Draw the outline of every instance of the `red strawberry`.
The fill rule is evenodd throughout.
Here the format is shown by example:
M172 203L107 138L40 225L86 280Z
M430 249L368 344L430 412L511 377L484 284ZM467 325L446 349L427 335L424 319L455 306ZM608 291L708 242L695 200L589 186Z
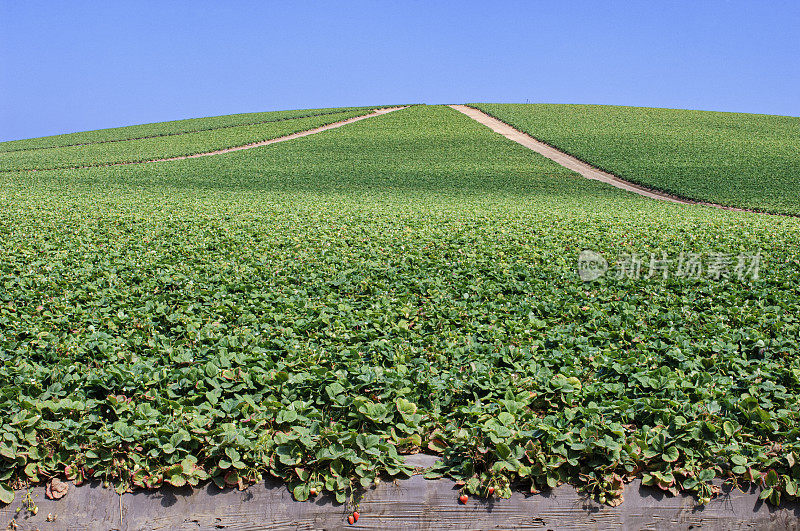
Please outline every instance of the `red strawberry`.
M494 487L489 487L488 492L489 496L491 496L493 495L495 490Z
M352 515L351 515L348 517L348 521L350 525L353 525L355 522L354 516Z
M353 516L354 521L357 522L360 516L358 511L354 511Z
M466 504L468 500L468 496L466 494L462 494L459 498L459 499L462 504Z
M317 491L316 488L312 487L311 487L309 491L310 496L315 496L317 495Z

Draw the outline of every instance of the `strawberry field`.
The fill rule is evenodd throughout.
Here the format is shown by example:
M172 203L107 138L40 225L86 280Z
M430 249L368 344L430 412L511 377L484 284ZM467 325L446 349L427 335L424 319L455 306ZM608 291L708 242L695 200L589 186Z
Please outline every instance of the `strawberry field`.
M800 121L797 117L633 107L592 105L506 104L474 104L477 108L563 151L626 180L682 197L753 210L794 215L800 214L800 181L797 177L800 166Z
M409 474L402 455L425 451L443 458L427 475L452 477L467 496L508 496L512 489L535 493L568 482L604 503L619 504L622 484L634 477L667 492L690 491L703 503L719 490L714 478L741 485L756 484L770 504L796 496L800 473L800 253L800 220L655 202L582 178L445 107L417 106L290 142L212 157L137 166L0 174L0 444L0 501L10 503L16 489L57 476L81 482L97 477L118 490L213 483L243 488L271 475L284 481L299 501L328 493L344 503L375 483ZM707 260L716 253L761 253L759 278L655 276L635 278L607 275L586 283L577 274L578 253L587 248L608 257L696 254Z
M139 162L162 158L182 156L240 146L272 139L370 113L371 109L356 110L272 121L265 121L247 125L229 126L177 134L170 136L157 136L110 143L102 142L93 144L20 151L0 152L0 172L95 166L124 162Z
M20 140L9 141L0 143L0 153L82 145L125 141L168 136L265 123L345 112L372 109L368 107L351 107L349 108L329 108L248 113L201 118L197 118L113 128Z

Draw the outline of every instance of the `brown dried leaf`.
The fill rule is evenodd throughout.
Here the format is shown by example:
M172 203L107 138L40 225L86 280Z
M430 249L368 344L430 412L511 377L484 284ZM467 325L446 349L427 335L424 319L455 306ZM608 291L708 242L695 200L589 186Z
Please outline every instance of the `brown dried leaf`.
M46 486L46 490L45 494L48 499L59 499L66 495L69 487L68 483L62 481L57 478L52 478Z

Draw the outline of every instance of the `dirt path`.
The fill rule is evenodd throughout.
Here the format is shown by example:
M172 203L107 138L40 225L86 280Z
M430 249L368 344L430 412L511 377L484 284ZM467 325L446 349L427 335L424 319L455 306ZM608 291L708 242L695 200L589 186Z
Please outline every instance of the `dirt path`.
M387 113L406 108L407 106L394 107L378 109L368 114L363 115L332 123L323 126L263 141L218 150L187 155L166 158L154 159L143 161L131 161L108 163L60 168L55 168L20 170L2 170L5 172L24 171L47 171L104 167L172 161L203 157L216 155L259 147L307 136L343 126L357 121L382 115Z
M507 138L524 146L589 179L600 181L624 190L657 200L683 204L700 205L741 212L754 212L749 210L682 198L647 188L624 180L612 174L605 172L530 136L495 118L477 109L463 105L450 105L450 107L464 114Z
M252 122L247 122L225 125L203 128L148 135L143 136L103 140L69 144L59 144L50 146L46 146L1 150L0 153L14 153L73 147L122 142L185 135L194 133L236 128L240 127L295 120L297 119L315 117L342 113L347 111L340 111L336 111L294 116L269 120L264 120Z
M292 134L272 139L235 147L183 156L153 160L149 162L171 161L215 155L263 146L307 136L343 126L357 121L389 113L407 107L391 107L376 110L369 114L363 115Z

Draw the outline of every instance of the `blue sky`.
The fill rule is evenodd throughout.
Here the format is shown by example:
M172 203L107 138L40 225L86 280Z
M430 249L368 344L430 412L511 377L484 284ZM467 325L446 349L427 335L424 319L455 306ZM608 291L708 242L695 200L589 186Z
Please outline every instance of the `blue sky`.
M270 110L397 103L526 102L613 104L800 115L800 5L799 1L563 2L309 2L97 1L0 1L0 140L192 117Z

